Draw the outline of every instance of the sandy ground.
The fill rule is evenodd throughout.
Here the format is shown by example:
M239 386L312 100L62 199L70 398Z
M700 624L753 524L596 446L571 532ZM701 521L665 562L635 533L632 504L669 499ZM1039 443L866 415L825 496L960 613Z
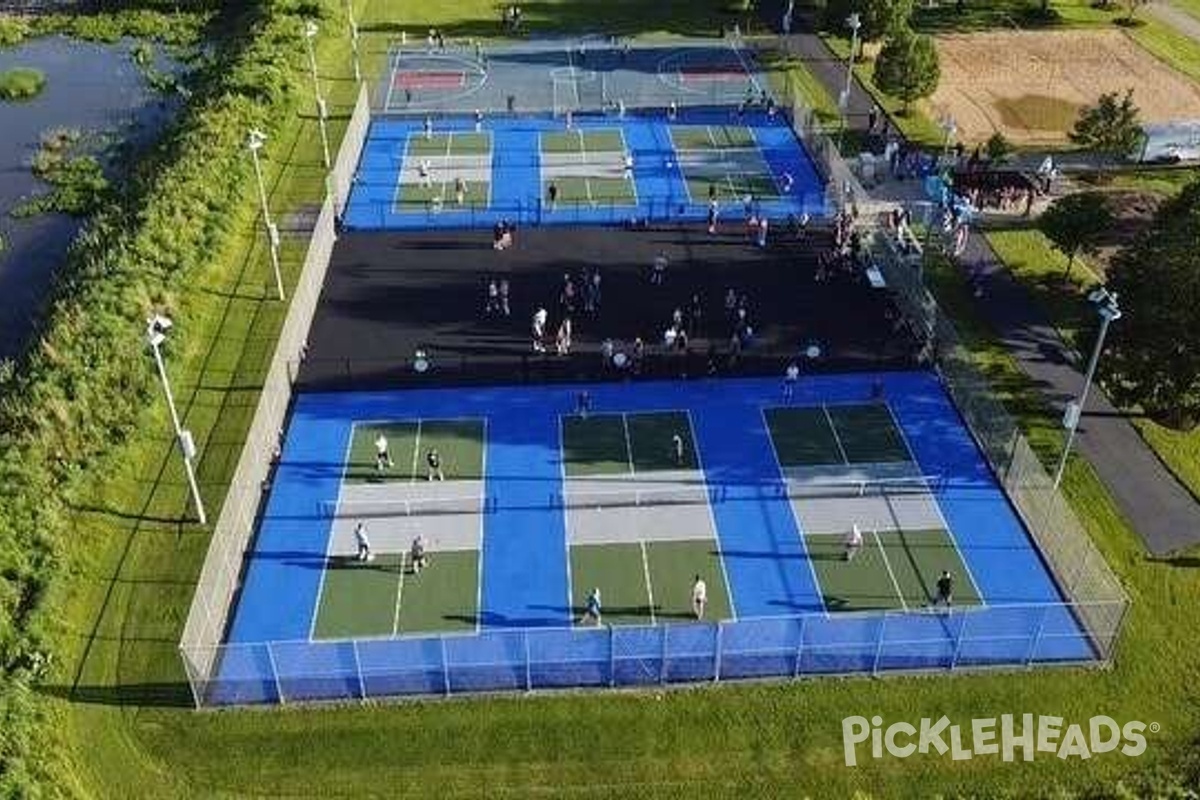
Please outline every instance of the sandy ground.
M949 113L955 118L960 138L966 142L982 142L997 129L1014 143L1053 143L1066 141L1066 134L1081 107L1095 102L1102 93L1132 89L1143 120L1153 122L1200 118L1200 87L1141 49L1130 37L1118 30L1027 32L1008 31L936 36L942 71L940 87L930 100L935 115Z

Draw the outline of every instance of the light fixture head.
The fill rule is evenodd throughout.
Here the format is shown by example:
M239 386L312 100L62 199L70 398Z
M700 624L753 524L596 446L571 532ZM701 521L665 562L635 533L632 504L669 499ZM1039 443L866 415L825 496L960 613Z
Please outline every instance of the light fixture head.
M147 320L147 339L153 348L159 346L166 338L166 334L173 326L172 320L167 316L156 314Z
M250 129L247 140L247 146L252 150L256 151L263 146L268 137L265 133L258 129Z
M306 37L311 39L317 35L319 31L319 27L315 21L311 20L305 20L304 33Z

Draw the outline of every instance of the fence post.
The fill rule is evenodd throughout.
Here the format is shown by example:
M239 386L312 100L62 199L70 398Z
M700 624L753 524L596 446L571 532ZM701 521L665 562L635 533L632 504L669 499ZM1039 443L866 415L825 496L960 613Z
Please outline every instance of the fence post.
M1040 641L1050 606L1043 604L1041 615L1033 635L1030 640L1030 646L1025 661L1026 667L1032 667L1033 659Z
M723 621L717 620L715 630L714 655L714 682L719 682L721 678L721 661L723 642Z
M447 650L445 636L439 637L441 658L442 660L443 686L444 694L448 696L451 694L451 687L449 675L449 670Z
M615 664L615 639L613 626L608 625L609 643L609 686L612 687L616 685Z
M660 668L659 683L663 685L666 681L668 650L668 639L667 635L668 627L667 625L660 626L661 634L661 651Z
M879 666L884 638L884 633L889 612L885 611L881 618L877 635L877 639L872 674L877 676L879 672Z
M798 640L796 650L793 678L798 678L801 672L802 656L805 630L808 616L800 616L800 628L798 636Z
M357 640L351 640L352 652L354 659L356 674L358 678L360 699L366 700L367 695L365 680L362 670L358 647Z
M966 629L970 619L970 615L965 612L959 612L962 620L955 643L954 650L949 668L951 672L956 669L960 654L963 642L966 638Z
M277 664L271 642L265 643L269 663L277 693L278 698L281 705L285 704L286 700L282 687Z
M522 637L524 653L525 667L525 676L526 692L532 691L531 672L531 661L529 639L529 634L527 630L522 630Z

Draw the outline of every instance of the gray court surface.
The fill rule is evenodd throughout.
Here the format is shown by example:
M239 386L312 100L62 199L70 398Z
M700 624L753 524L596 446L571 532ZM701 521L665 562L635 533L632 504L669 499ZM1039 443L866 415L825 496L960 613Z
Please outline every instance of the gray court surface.
M629 109L698 106L732 105L769 87L753 51L735 39L682 39L653 42L590 36L571 38L543 38L490 47L465 39L448 42L444 51L421 42L394 43L389 54L389 64L371 104L383 114L471 113L477 110L490 115L511 110L519 114L573 111L616 111L621 105Z
M937 482L937 476L923 476L912 462L878 464L785 468L784 475L792 509L803 532L810 534L843 534L856 524L864 531L928 530L948 528L932 492Z
M407 552L418 533L423 534L428 551L474 550L480 548L483 522L483 482L478 480L457 480L448 482L436 481L392 482L380 484L343 484L338 504L338 516L333 520L329 556L354 555L357 551L354 528L361 521L366 523L372 550L378 553Z
M702 472L697 470L658 471L630 476L599 476L569 479L565 485L568 544L636 543L642 541L713 540L715 535L708 490Z

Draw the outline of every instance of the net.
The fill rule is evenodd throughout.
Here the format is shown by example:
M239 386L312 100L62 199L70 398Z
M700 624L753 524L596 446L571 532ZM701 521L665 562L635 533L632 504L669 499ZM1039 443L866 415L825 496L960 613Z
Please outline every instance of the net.
M395 499L337 501L325 501L320 504L320 516L328 518L369 518L484 513L495 505L484 495L467 495L459 497Z
M564 508L641 507L708 504L719 501L719 492L706 486L661 487L639 489L587 490L555 493L552 497L552 506Z
M930 494L938 492L944 485L944 477L935 475L851 480L840 479L834 480L813 480L807 481L787 480L781 487L782 493L788 497L816 498L823 497L868 497L913 494Z

